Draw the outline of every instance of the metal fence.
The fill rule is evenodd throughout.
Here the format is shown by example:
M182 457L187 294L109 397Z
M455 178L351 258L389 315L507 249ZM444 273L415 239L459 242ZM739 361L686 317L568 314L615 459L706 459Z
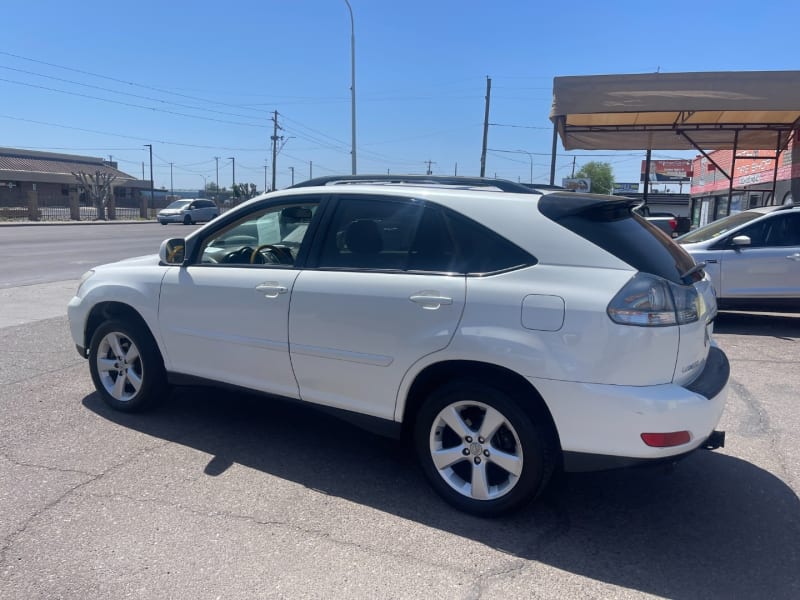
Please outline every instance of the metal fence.
M39 205L38 210L38 221L71 221L69 206L53 206ZM30 221L29 207L21 206L13 207L0 207L0 221ZM139 207L115 207L115 220L141 220ZM97 212L95 206L80 206L80 221L91 221L97 219ZM244 201L225 204L219 208L220 214L225 213ZM156 220L158 209L149 208L147 220Z
M70 209L66 206L39 206L38 211L38 221L70 221ZM0 207L0 220L7 221L30 221L29 209L25 207ZM139 208L117 207L115 211L115 220L141 220ZM94 206L80 206L80 221L91 221L97 219L97 212ZM148 220L156 220L157 209L149 209L148 214Z

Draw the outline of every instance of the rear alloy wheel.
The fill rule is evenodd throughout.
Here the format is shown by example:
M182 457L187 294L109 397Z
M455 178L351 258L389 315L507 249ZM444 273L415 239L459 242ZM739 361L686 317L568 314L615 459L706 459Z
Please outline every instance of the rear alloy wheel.
M124 321L111 320L104 323L95 331L91 341L89 358L91 375L96 388L107 404L115 409L126 412L133 412L145 409L161 398L168 390L162 360L157 347L151 336L139 326L132 325Z
M183 220L183 224L186 225L192 225L193 223L193 221L190 215L186 214Z
M415 431L415 443L424 471L432 485L443 498L460 510L481 516L493 516L516 509L533 500L547 482L553 467L553 453L546 425L521 408L506 392L479 382L464 382L449 384L435 391L419 411Z

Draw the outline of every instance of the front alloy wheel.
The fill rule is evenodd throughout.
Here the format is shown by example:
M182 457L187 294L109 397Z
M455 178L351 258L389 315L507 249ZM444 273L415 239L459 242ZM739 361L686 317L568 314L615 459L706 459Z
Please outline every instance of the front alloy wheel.
M548 480L554 464L552 438L540 412L535 410L527 411L505 391L479 382L463 382L450 384L436 390L422 407L418 415L415 431L415 442L425 474L437 492L447 501L463 511L482 516L494 516L520 507L535 498Z
M118 410L131 412L143 409L162 397L167 388L162 359L154 340L144 328L123 321L111 320L100 325L92 337L89 356L90 370L95 387L107 404Z

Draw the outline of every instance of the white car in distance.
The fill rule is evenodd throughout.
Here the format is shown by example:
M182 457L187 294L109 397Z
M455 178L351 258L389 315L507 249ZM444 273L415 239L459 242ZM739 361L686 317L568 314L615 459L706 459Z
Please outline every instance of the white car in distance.
M96 390L109 405L124 412L144 409L167 397L170 385L193 384L223 385L262 394L269 403L277 396L321 406L373 430L412 439L427 478L440 496L462 511L489 516L515 510L539 495L554 469L589 470L674 460L698 448L722 446L725 434L714 430L724 409L729 371L727 357L713 342L714 294L708 279L687 253L635 213L631 200L563 192L542 194L512 182L464 178L344 176L324 178L252 199L185 237L164 241L159 254L97 267L86 274L68 308L72 336L80 354L87 358Z

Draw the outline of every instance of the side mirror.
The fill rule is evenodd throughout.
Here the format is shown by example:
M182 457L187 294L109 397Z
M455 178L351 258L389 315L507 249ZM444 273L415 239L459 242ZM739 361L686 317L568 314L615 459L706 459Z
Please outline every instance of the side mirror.
M740 235L732 238L731 241L731 245L735 247L743 247L751 245L751 237L744 235Z
M161 244L159 252L159 257L162 264L173 265L182 265L185 259L185 240L182 238L175 238L166 240Z

